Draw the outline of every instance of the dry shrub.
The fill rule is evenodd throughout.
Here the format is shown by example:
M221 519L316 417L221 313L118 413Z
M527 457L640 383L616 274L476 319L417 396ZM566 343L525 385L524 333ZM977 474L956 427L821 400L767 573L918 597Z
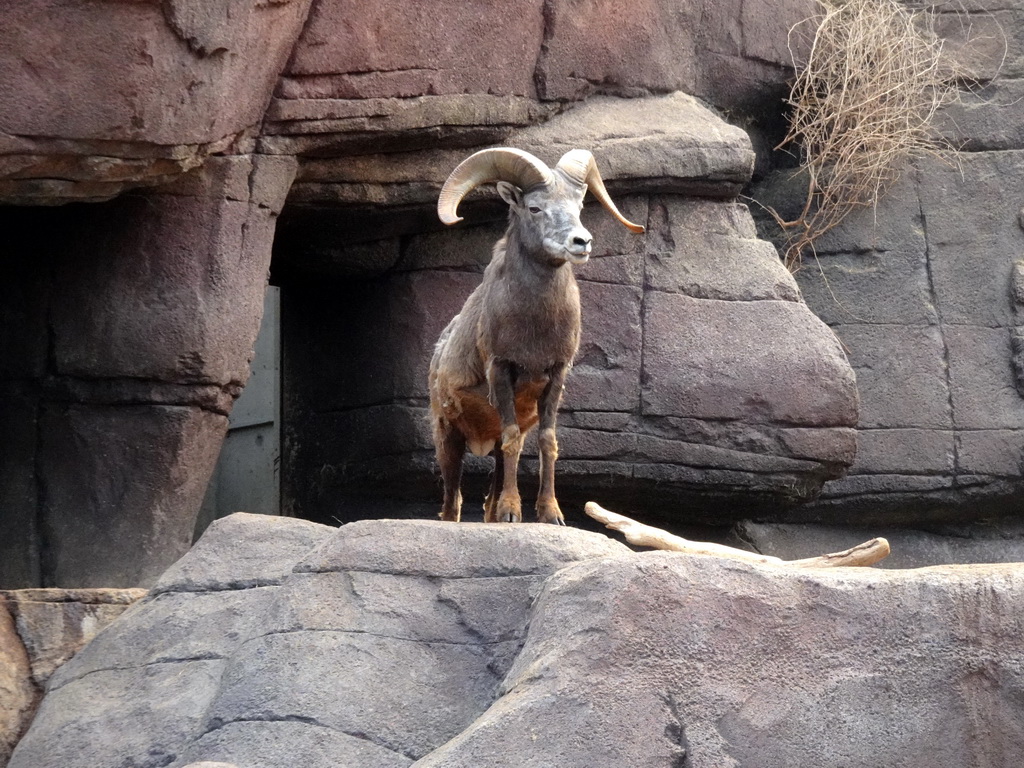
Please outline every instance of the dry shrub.
M798 74L789 99L792 110L790 131L778 148L797 145L808 186L804 208L794 220L786 221L771 211L789 238L783 257L790 270L798 269L803 254L855 209L874 206L887 189L898 179L908 157L946 147L930 127L937 110L958 96L955 80L942 55L942 41L934 34L932 13L910 10L895 0L817 0L823 12L791 30L791 50L794 36L814 31L806 63L793 62Z

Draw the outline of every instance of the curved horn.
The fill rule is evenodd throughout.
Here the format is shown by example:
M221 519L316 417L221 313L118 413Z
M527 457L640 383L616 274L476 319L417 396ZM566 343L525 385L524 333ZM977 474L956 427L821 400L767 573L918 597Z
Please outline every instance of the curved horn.
M608 194L592 153L587 150L575 149L564 154L554 169L560 172L572 182L580 186L586 184L588 188L610 214L618 221L634 233L643 233L645 228L628 220L621 214Z
M550 183L552 172L547 165L534 156L524 151L510 148L492 148L479 151L462 161L452 172L446 181L440 193L437 206L439 218L448 226L463 220L457 214L457 207L466 194L478 185L494 181L507 181L525 189L537 185Z

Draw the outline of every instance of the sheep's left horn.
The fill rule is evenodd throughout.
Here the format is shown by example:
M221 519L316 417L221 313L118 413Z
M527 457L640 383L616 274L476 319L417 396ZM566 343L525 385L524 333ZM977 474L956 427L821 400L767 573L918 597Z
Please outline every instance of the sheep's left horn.
M463 220L457 213L458 205L468 192L482 184L495 181L506 181L525 189L550 182L553 178L551 168L531 154L521 150L510 148L492 148L479 151L462 161L450 174L440 193L437 207L439 217L444 224L451 225Z
M581 186L585 184L607 211L618 221L634 233L643 233L645 228L628 220L621 214L608 194L593 156L588 150L576 149L565 153L554 168L572 182Z

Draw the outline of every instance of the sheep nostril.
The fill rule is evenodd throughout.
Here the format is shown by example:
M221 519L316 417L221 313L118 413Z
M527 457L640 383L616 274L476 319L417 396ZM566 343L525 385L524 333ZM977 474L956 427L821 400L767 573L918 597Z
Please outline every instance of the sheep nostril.
M577 246L585 246L590 245L591 239L577 236L573 238L572 243Z

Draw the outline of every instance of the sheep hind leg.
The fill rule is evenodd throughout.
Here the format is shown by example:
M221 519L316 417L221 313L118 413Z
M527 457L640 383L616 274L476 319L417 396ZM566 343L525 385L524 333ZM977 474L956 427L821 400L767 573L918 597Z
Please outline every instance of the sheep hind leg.
M497 511L498 502L503 482L504 455L501 446L496 445L492 452L494 463L494 467L491 476L490 488L484 502L484 522L498 522Z
M461 482L463 461L466 444L466 439L459 430L449 423L443 422L439 419L435 425L435 438L436 454L442 477L444 495L441 511L439 515L442 520L456 522L460 521L462 499L460 486Z

